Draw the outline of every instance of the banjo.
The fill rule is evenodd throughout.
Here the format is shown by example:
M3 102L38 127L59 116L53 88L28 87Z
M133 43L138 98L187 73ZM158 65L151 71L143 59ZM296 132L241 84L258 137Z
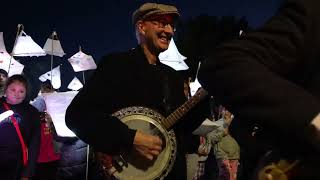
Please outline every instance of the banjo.
M176 138L174 132L171 128L176 122L207 95L207 93L204 89L200 88L197 93L172 113L166 118L154 110L144 107L137 106L129 107L117 111L112 115L118 118L130 128L139 130L145 133L157 135L162 139L165 145L162 151L157 158L151 161L143 158L134 151L123 153L117 156L112 156L98 152L95 154L98 162L101 165L103 173L107 179L114 176L116 179L133 180L145 180L162 179L168 175L172 168L176 157L176 153L177 149L176 144Z

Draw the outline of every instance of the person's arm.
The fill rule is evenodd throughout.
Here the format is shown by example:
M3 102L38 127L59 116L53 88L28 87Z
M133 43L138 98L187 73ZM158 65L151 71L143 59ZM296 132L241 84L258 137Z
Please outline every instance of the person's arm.
M34 123L32 127L32 133L30 142L28 148L28 161L27 166L23 168L21 177L24 178L28 178L32 177L35 171L37 161L40 148L41 129L40 126L40 113L36 112L36 110L32 111L34 112L30 112L33 114L32 118L32 123Z
M312 120L311 124L317 128L318 130L319 128L319 137L320 135L320 114L319 114Z
M118 66L108 62L111 60L107 58L102 60L98 67L91 78L76 96L68 107L66 113L66 125L82 140L88 144L92 145L98 151L112 154L117 153L131 149L136 131L129 128L116 117L111 116L113 110L112 103L117 103L112 101L112 96L116 93L113 86L118 83L116 78L121 75L116 68Z
M212 56L202 63L198 78L202 86L207 90L220 102L233 112L243 124L249 121L257 121L267 127L272 128L277 132L284 130L298 136L303 136L302 133L310 124L311 120L315 118L320 109L320 104L316 97L287 79L290 79L292 75L298 76L299 68L303 68L303 64L307 59L303 58L303 51L305 43L304 34L309 28L308 20L310 20L308 8L302 3L310 1L290 1L284 5L277 15L270 20L260 29L255 32L250 33L236 40L224 44L218 48ZM320 7L317 1L314 6Z
M312 120L311 125L313 126L309 127L310 130L308 134L311 140L311 143L315 146L317 150L320 150L320 114L319 114Z

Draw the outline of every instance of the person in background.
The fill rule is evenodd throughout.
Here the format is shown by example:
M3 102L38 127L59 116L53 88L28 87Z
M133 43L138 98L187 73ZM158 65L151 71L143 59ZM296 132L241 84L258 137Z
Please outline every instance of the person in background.
M44 112L42 117L41 126L42 124L41 144L40 155L39 153L38 163L34 179L42 179L47 180L51 179L58 180L86 180L86 161L87 145L77 137L67 137L58 135L52 121L51 117L47 111L50 106L54 108L53 104L46 104L44 97L46 93L56 93L55 89L52 87L51 83L48 79L47 81L43 82L41 86L39 95L31 104L37 108L40 112Z
M237 179L238 169L240 157L240 148L237 142L236 141L229 133L228 127L234 118L230 111L221 106L221 119L223 123L222 127L224 127L224 133L222 137L217 139L218 138L212 138L212 134L208 133L208 139L211 139L212 146L217 163L218 169L218 180L235 180Z
M77 136L96 149L97 151L113 155L118 155L124 152L136 151L139 155L147 161L151 161L157 158L162 150L163 142L158 136L145 133L140 130L131 129L111 113L130 106L142 106L150 108L157 111L166 117L186 101L183 89L183 78L177 71L159 61L158 55L167 49L175 31L175 23L179 15L177 8L170 5L151 3L145 3L134 12L132 16L138 42L138 46L126 52L109 54L102 59L97 69L91 78L73 100L67 109L66 118L66 123L69 128L74 131ZM205 119L206 114L202 112L202 107L208 107L204 100L203 103L199 104L183 117L184 118L172 127L176 134L177 144L177 152L175 161L172 169L166 178L169 179L186 179L186 173L185 150L183 145L184 139L186 134L191 134L195 128L201 124L201 119Z
M4 94L4 89L6 81L7 81L8 75L7 71L3 70L5 69L0 69L0 96L1 98Z
M14 75L7 79L4 91L5 91L5 97L0 98L0 112L2 116L0 123L0 167L1 171L0 176L0 180L29 180L33 175L35 170L40 144L40 113L25 100L29 90L28 82L24 76L20 75ZM10 110L14 113L11 115L9 114L5 116L6 112L10 112Z
M81 140L77 137L60 137L60 135L57 139L57 142L61 144L60 148L59 148L61 155L57 169L57 173L56 180L86 180L87 172L86 173L87 157L87 144ZM88 178L91 179L96 180L95 178Z
M319 13L320 1L308 0L285 0L277 13L266 22L263 26L236 39L222 44L201 64L198 79L202 86L237 117L231 124L230 131L240 144L248 149L258 146L250 143L249 139L253 134L258 144L264 144L266 148L270 147L279 152L280 159L288 158L289 162L301 162L293 163L290 169L297 168L301 165L300 171L305 171L298 174L296 179L319 179L320 125L320 35L320 18ZM248 179L252 178L257 159L255 159L252 168L243 167L246 175L243 179ZM278 167L276 172L289 173L290 171L282 170ZM267 175L276 178L271 173Z
M41 84L40 93L41 93L31 104L41 112L41 137L40 150L37 162L37 166L35 174L33 180L56 180L56 175L58 163L60 159L60 155L59 150L57 144L54 139L56 135L54 126L50 115L46 111L46 103L42 94L45 93L51 93L55 92L52 86L50 81L47 81Z
M192 180L194 175L197 170L197 168L198 162L203 160L207 158L205 157L200 157L197 153L198 148L200 143L202 143L201 138L202 140L202 137L198 135L190 134L189 137L185 138L186 142L185 140L184 144L186 148L186 158L187 172L187 176L186 180ZM191 98L190 85L190 83L191 77L189 77L184 80L184 93L187 99Z

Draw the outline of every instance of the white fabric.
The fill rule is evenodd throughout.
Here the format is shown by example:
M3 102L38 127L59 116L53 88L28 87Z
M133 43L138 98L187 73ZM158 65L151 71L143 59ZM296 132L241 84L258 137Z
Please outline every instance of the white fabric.
M45 101L47 109L47 111L51 116L54 125L57 133L59 136L66 137L75 137L76 135L66 126L65 121L65 116L66 110L69 105L75 96L78 92L79 91L68 91L68 92L48 93L43 93L42 95Z
M75 72L83 71L87 70L96 69L97 67L92 56L86 54L81 51L79 51L79 52L75 54L70 58L68 60L72 66Z
M177 71L184 70L190 69L189 68L185 62L183 61L163 61L165 60L161 61L161 63L165 64L171 67Z
M21 74L24 68L24 65L23 65L17 61L12 57L10 56L6 50L6 48L4 42L3 36L3 32L0 32L0 69L6 70L8 73L8 74L9 77L15 74ZM11 57L10 71L8 72L9 68L10 59Z
M3 32L0 32L0 53L7 53L6 48L4 42L3 36Z
M243 30L240 30L239 32L239 36L241 36L243 32Z
M212 121L208 119L205 119L205 121L203 121L201 125L195 130L194 130L192 134L196 135L205 136L210 132L222 126L224 126L220 124L215 121Z
M183 61L187 58L186 57L180 54L175 44L173 39L171 39L169 46L167 50L159 54L159 58L160 62L169 66L178 71L181 70L185 70L189 69L189 68L185 62Z
M168 61L182 61L186 59L186 57L182 55L181 55L176 46L173 39L171 39L169 46L167 50L159 54L159 58L161 62L163 60Z
M62 57L66 54L65 53L62 48L61 44L59 40L53 40L49 38L46 41L45 45L44 45L43 49L47 54L57 56Z
M74 77L73 79L69 84L67 88L71 90L77 91L83 87L82 83L80 81L77 77Z
M0 69L3 69L7 71L9 77L15 74L21 74L23 72L24 66L25 65L23 65L17 61L6 52L0 52ZM10 57L11 58L10 71L9 69Z
M202 87L197 78L196 78L194 82L190 82L190 86L189 84L190 88L190 93L192 97L197 91L200 87Z
M51 83L54 89L59 89L61 86L61 79L60 70L60 66L57 66L57 67L45 73L39 77L39 80L43 82L46 82L44 81L49 80ZM52 79L51 77L52 75Z
M33 39L29 36L23 31L22 31L18 37L15 45L12 52L13 56L45 56L46 54L44 50L37 44L33 41Z
M0 114L0 122L12 115L15 113L11 110L8 110Z

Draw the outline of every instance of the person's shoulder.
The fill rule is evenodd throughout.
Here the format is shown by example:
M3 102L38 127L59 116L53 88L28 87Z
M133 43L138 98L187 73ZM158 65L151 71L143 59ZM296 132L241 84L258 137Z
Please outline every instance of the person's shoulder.
M160 64L162 68L163 69L168 72L173 73L177 73L177 71L171 67L167 65L160 62Z
M99 65L101 66L105 65L116 64L125 62L132 57L131 54L132 54L132 50L128 50L126 51L122 51L114 52L107 54L102 57L100 62Z
M36 108L32 105L28 103L25 103L25 106L28 112L33 113L40 113L37 108Z
M29 103L39 111L41 112L45 111L46 106L44 98L42 95L38 95L40 96L37 96L34 100Z
M176 70L169 66L160 62L161 64L161 68L168 74L173 77L180 78L182 78L180 73Z

